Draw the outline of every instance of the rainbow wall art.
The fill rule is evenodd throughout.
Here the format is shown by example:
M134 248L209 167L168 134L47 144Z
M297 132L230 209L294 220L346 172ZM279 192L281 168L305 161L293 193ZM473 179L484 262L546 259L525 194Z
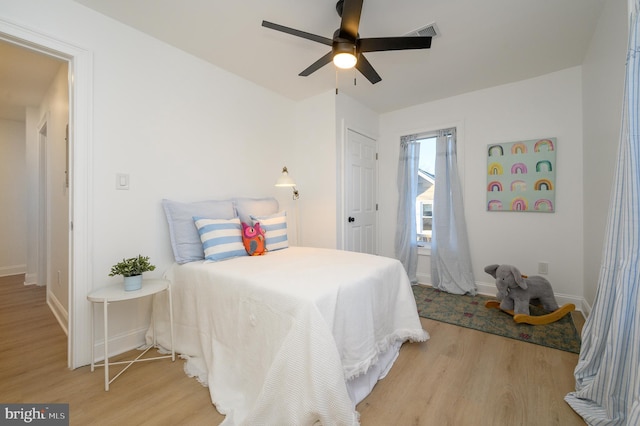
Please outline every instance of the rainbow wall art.
M486 203L488 211L507 211L552 213L555 209L555 183L557 138L548 138L489 145L487 149L487 198Z

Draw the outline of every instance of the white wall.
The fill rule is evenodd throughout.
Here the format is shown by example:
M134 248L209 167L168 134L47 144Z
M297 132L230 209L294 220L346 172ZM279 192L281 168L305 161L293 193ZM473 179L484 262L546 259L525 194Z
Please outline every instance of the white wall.
M583 173L584 197L584 296L588 304L592 306L595 296L600 269L605 231L620 134L628 26L627 11L627 2L623 0L612 0L603 3L603 9L587 55L583 64L583 85L584 167Z
M484 266L494 263L516 265L525 274L536 274L538 261L549 262L549 278L556 293L574 299L582 299L583 266L582 253L583 237L581 77L580 66L537 78L470 93L381 115L380 128L380 140L381 224L382 254L393 256L393 242L396 220L397 191L395 187L400 136L454 125L458 127L459 168L463 172L464 202L475 280L488 288L493 286L493 279L483 271ZM552 214L532 213L486 212L486 170L487 146L491 144L548 137L557 137L556 212ZM421 267L429 267L422 258Z
M331 92L327 92L296 103L293 123L295 134L290 151L282 158L288 158L293 161L287 164L291 175L297 183L301 198L295 203L290 203L291 207L296 203L298 208L297 217L301 228L299 245L327 248L336 248L336 222L335 218L336 194L336 186L335 113L335 95ZM287 197L291 198L291 189L278 189L285 192Z
M40 184L39 167L40 162L39 155L39 146L38 125L40 121L40 115L39 108L35 107L27 107L25 110L26 119L24 124L26 133L25 138L26 153L25 170L27 175L26 190L27 197L26 208L26 213L25 217L28 225L26 232L26 260L25 285L33 285L37 284L46 285L45 281L40 279L38 275L39 237L39 188Z
M0 239L0 276L19 274L26 272L26 263L27 249L25 236L27 229L25 214L27 203L26 193L27 183L27 176L25 170L25 129L24 122L0 119L0 181L1 185L0 190Z
M378 133L379 115L348 96L342 94L336 95L333 90L296 103L294 120L296 132L291 148L291 153L286 156L292 159L296 168L289 167L290 173L297 183L301 195L297 205L299 211L298 218L301 231L300 237L301 245L328 248L343 248L343 226L344 222L343 201L343 157L345 146L346 129L351 128L376 140ZM291 209L295 207L296 203L291 203Z
M142 254L150 256L157 269L147 275L159 277L172 261L167 227L160 203L162 198L181 200L222 199L233 195L256 196L273 195L284 201L288 198L273 186L295 133L291 121L294 111L293 102L145 35L69 0L5 0L0 5L0 17L90 51L93 57L92 115L90 181L91 239L90 268L92 275L91 289L121 280L108 277L110 266L122 258ZM116 304L109 310L114 320L111 330L117 338L112 346L114 351L137 345L148 321L148 302ZM115 190L116 173L129 173L130 191Z
M47 301L63 324L67 324L69 300L69 191L65 183L66 157L66 127L69 122L68 67L65 62L60 67L45 96L39 108L38 117L39 123L46 123L46 148L47 213L48 257L49 261L47 275ZM26 129L37 138L38 127L34 126ZM29 195L37 197L37 193Z

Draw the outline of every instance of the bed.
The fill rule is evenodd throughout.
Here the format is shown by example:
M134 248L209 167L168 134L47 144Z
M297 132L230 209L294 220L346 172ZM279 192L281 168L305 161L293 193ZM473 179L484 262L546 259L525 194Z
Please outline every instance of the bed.
M165 276L171 283L174 310L175 350L187 359L184 370L208 386L212 401L220 413L226 415L223 425L259 424L272 425L358 425L358 414L355 407L390 370L403 343L407 341L422 342L429 338L428 333L422 329L408 278L400 262L389 258L339 250L290 246L279 248L260 256L232 256L220 261L201 259L177 262L166 271ZM170 340L166 302L160 296L154 301L155 333L160 345L168 347ZM238 202L234 199L234 216L245 216Z

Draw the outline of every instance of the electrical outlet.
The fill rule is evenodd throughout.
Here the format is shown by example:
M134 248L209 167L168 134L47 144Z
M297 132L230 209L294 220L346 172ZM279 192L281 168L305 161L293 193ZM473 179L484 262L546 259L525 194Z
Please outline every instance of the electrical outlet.
M549 267L549 263L547 262L539 262L538 265L538 273L540 274L547 275L548 273Z

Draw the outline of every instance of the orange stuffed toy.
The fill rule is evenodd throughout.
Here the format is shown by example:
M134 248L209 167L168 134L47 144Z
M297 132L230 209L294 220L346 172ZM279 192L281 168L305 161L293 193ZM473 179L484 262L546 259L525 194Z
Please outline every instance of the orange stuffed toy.
M252 227L243 222L242 225L242 239L246 252L251 256L263 255L267 252L265 245L265 232L258 221Z

